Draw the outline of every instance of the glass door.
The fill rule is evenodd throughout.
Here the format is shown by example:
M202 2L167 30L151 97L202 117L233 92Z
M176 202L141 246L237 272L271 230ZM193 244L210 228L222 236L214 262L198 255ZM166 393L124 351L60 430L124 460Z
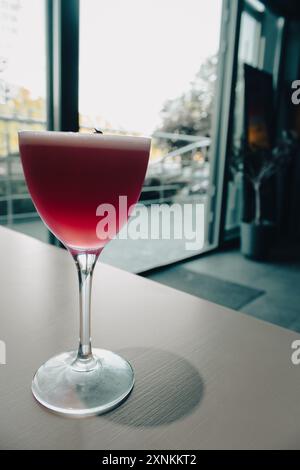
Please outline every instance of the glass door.
M92 132L94 127L101 128L104 133L147 135L152 137L151 159L140 200L147 209L143 217L154 217L150 213L153 206L161 205L170 210L176 207L171 215L169 237L164 238L162 232L156 238L150 237L132 242L129 238L114 240L103 253L103 259L109 263L138 272L197 254L216 245L217 239L209 240L207 225L220 216L209 200L218 188L211 171L217 152L212 152L213 142L217 137L214 130L217 90L223 77L218 75L221 26L226 20L228 12L224 15L222 0L201 1L197 0L165 0L159 3L148 0L86 0L80 2L80 67L79 94L80 132ZM181 221L174 213L185 205L190 205L190 219L186 222L189 226L185 234L182 219L185 212L181 211ZM197 243L187 246L187 238L198 231L202 232Z

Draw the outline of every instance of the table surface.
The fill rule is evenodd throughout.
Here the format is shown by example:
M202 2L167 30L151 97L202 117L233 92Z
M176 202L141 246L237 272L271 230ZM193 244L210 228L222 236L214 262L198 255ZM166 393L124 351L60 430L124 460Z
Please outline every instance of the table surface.
M64 418L50 413L38 404L31 395L31 379L35 371L45 360L59 352L77 347L78 329L78 300L76 271L70 255L65 251L1 227L0 232L1 261L0 266L0 339L7 344L7 365L0 365L0 449L155 449L300 448L300 367L291 363L291 342L298 338L297 334L98 262L95 272L93 295L93 345L118 352L131 361L136 373L136 385L128 400L120 407L105 415L83 419Z

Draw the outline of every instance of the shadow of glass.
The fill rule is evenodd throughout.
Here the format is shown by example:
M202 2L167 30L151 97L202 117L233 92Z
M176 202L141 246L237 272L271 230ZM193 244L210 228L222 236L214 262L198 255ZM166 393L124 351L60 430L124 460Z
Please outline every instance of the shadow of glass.
M117 423L134 427L145 427L169 424L191 413L195 407L199 405L204 393L204 383L197 369L185 359L168 351L146 348L135 348L133 349L125 349L118 352L124 357L130 361L134 369L135 375L135 386L130 396L120 407L105 415L105 418Z

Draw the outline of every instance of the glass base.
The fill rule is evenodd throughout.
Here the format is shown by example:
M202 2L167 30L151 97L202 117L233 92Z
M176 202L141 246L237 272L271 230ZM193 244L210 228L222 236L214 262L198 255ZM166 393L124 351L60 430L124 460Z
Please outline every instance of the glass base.
M43 405L52 411L62 415L73 417L84 417L102 414L114 408L123 402L129 396L134 384L134 374L131 365L123 358L109 351L100 349L93 349L93 358L86 360L77 360L77 351L62 353L52 358L40 367L33 378L32 391L35 398Z

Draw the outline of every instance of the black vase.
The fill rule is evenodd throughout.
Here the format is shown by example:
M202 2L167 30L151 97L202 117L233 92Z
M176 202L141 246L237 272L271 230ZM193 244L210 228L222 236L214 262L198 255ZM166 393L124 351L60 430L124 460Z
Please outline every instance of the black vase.
M249 223L243 222L241 224L241 250L243 255L249 258L256 260L263 260L268 258L270 251L272 245L275 237L275 225L271 223L266 223L256 224L253 222Z

